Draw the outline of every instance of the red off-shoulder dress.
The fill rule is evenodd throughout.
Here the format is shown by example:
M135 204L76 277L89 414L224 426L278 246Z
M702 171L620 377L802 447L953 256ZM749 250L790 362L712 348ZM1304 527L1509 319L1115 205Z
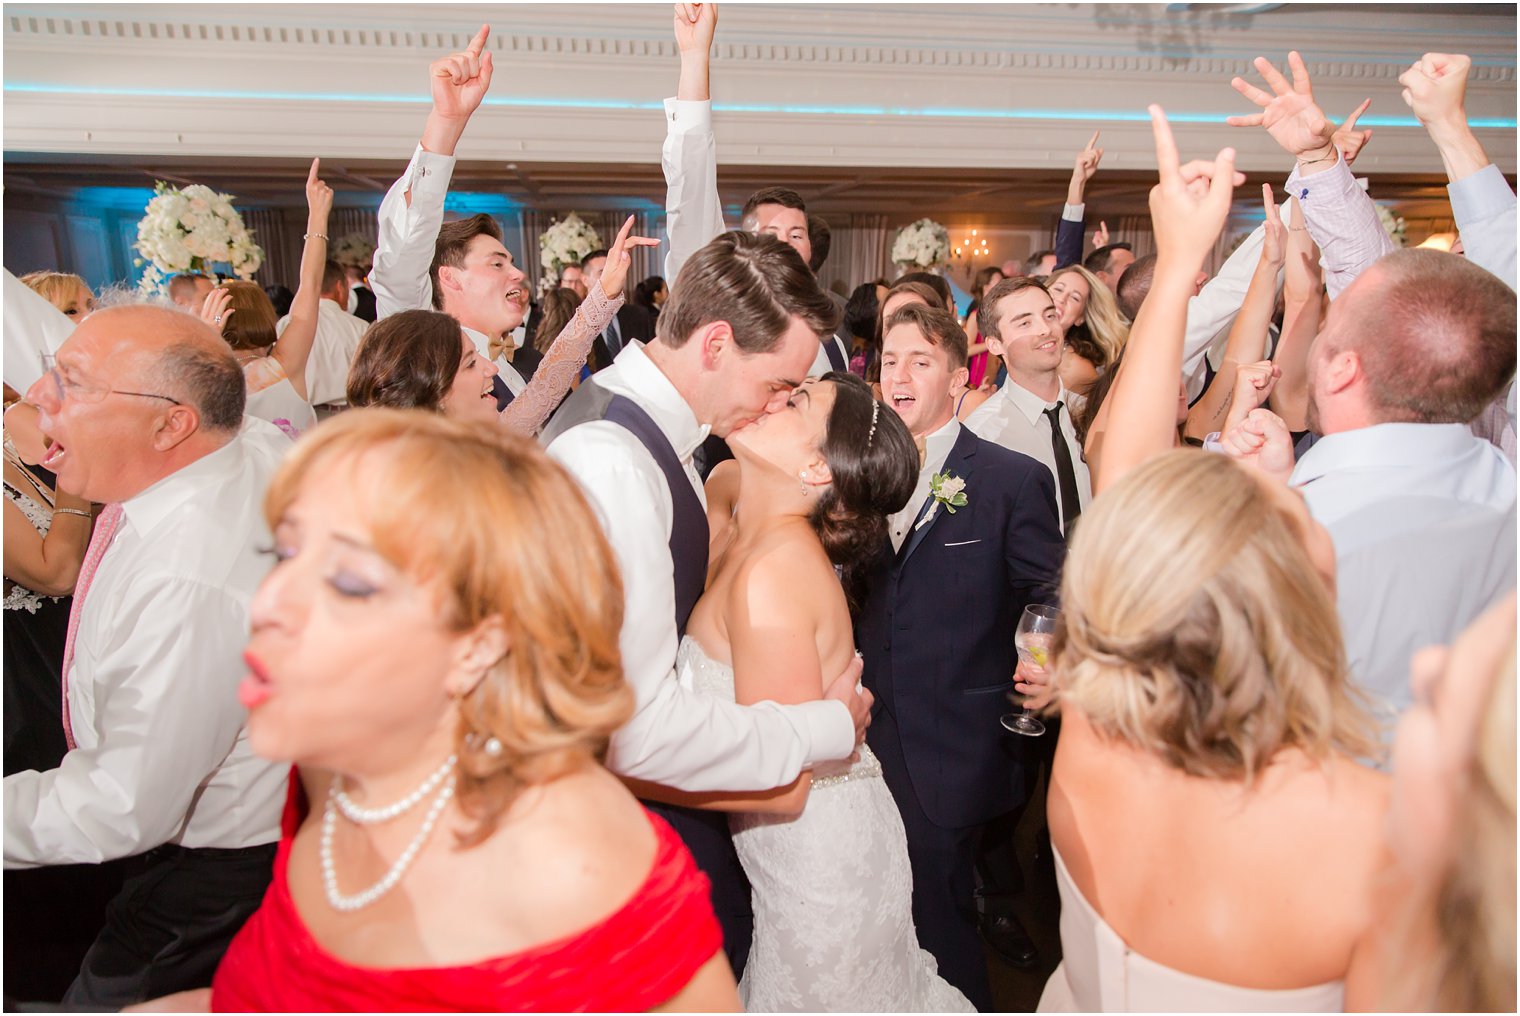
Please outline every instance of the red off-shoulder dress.
M310 935L294 905L287 882L289 852L294 835L309 809L301 785L293 773L271 885L260 907L235 938L213 978L212 1009L219 1011L644 1011L671 999L721 947L721 932L711 907L708 882L674 831L657 816L648 815L658 839L657 855L647 878L631 899L601 922L578 933L517 953L457 968L383 969L354 966L329 954Z

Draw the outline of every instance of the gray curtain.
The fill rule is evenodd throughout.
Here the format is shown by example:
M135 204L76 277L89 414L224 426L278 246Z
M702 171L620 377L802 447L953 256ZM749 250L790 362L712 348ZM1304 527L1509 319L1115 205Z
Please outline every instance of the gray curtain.
M853 214L847 215L826 216L832 235L831 254L818 273L820 282L826 289L836 282L842 283L846 294L861 284L883 276L890 278L897 274L888 259L890 235L887 216L876 214Z
M239 209L245 225L252 232L255 242L262 248L264 255L263 263L253 280L261 286L281 284L294 289L299 277L301 240L288 229L284 211L279 209Z

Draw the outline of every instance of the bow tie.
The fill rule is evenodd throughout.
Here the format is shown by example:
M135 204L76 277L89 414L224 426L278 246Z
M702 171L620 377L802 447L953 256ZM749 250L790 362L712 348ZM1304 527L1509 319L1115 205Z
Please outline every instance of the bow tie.
M488 340L488 352L490 359L494 361L501 358L505 358L507 362L512 362L516 348L510 333L506 335Z

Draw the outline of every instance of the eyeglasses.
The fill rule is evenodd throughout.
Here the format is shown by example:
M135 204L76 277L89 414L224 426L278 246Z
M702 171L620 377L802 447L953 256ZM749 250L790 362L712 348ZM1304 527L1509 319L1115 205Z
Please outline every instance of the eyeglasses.
M56 354L42 354L41 359L44 372L43 377L49 379L53 382L57 399L61 402L67 397L81 403L90 404L101 402L108 394L117 394L165 400L175 405L184 405L181 401L166 395L114 389L66 378L57 364Z

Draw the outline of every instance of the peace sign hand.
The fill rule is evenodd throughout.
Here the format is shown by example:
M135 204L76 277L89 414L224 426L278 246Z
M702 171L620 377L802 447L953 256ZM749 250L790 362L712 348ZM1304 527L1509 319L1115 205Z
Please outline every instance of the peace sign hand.
M1243 116L1231 116L1226 121L1232 126L1263 126L1282 147L1296 158L1306 162L1317 161L1334 153L1332 142L1334 127L1314 100L1310 80L1302 57L1295 51L1289 53L1288 62L1292 78L1292 84L1264 57L1257 57L1254 64L1274 93L1270 95L1239 77L1232 78L1231 85L1263 110L1259 113Z
M467 120L480 105L489 88L493 72L493 55L484 49L490 30L489 25L483 25L464 51L451 54L435 61L429 67L434 112L448 120Z
M659 246L659 239L639 236L630 236L634 221L634 216L630 215L621 228L612 246L609 250L601 278L601 284L604 294L610 299L614 299L623 291L631 264L631 247L648 246Z
M1194 270L1201 265L1221 232L1231 204L1233 188L1244 182L1244 174L1235 170L1235 149L1222 149L1213 162L1197 160L1181 165L1173 133L1161 107L1151 104L1149 111L1152 119L1160 181L1151 191L1149 200L1158 258L1187 264Z

